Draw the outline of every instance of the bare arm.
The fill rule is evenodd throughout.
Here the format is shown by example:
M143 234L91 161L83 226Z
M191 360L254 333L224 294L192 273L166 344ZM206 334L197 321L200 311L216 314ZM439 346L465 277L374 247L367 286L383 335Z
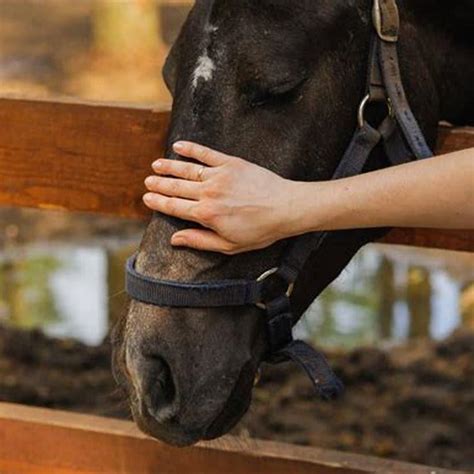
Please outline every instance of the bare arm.
M236 157L232 157L189 142L183 142L174 149L180 154L200 161L204 165L159 159L153 166L158 175L147 178L146 185L150 192L143 197L145 202L151 209L205 225L206 229L190 229L178 232L173 237L172 244L231 254L265 247L280 239L312 231L385 226L447 228L474 228L474 149L453 153L449 156L415 162L342 180L310 183L286 180L265 169Z
M462 228L474 228L474 149L452 153L448 156L410 163L337 181L317 183L300 183L299 195L307 191L307 200L299 198L304 208L303 231L320 229L331 230L351 228L390 227Z

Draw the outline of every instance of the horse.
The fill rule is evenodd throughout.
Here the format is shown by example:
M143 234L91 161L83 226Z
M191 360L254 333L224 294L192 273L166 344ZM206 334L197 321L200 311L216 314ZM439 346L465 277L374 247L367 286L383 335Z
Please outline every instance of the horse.
M245 158L290 179L307 181L330 180L354 132L359 104L365 92L370 42L373 31L372 0L197 0L168 56L162 75L174 99L166 155L170 159L183 159L173 152L170 145L180 139L192 140L227 153ZM118 383L126 389L135 421L144 432L171 445L186 446L203 439L214 439L230 431L249 408L255 377L268 346L263 318L256 306L193 308L160 307L132 300L115 330L113 341L113 370ZM461 125L474 123L474 80L472 23L474 19L474 6L467 0L451 5L441 0L400 0L399 5L401 19L399 49L401 72L409 103L431 148L435 145L439 120ZM169 244L172 233L195 224L155 214L145 231L136 262L137 271L149 277L190 282L255 277L277 265L287 242L279 242L266 249L234 256L174 248ZM312 253L295 283L291 303L295 323L325 287L337 277L358 250L384 233L382 229L356 230L336 232ZM383 149L377 146L364 172L389 165ZM216 215L201 216L211 225Z

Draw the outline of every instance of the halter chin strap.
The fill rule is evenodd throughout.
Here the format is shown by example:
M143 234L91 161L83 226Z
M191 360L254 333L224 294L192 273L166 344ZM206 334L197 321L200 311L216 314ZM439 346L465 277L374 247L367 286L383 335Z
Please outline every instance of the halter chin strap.
M291 241L278 268L273 268L254 280L224 280L199 283L190 283L161 280L142 275L136 269L136 255L129 258L126 268L126 291L133 299L156 306L181 307L216 307L256 305L265 313L268 345L267 361L271 363L293 360L305 370L319 395L325 399L336 397L343 390L343 385L334 373L323 355L304 342L293 340L292 329L294 323L290 300L293 286L310 255L319 248L330 236L331 232L317 232L300 236ZM339 179L362 173L374 148L381 142L391 164L396 165L409 161L412 157L419 159L430 157L432 153L410 108L402 83L399 66L397 47L399 32L399 16L396 0L374 0L373 17L375 32L371 41L366 95L360 105L358 115L358 127L333 177ZM383 102L387 105L388 115L378 128L372 127L365 119L365 108L372 102ZM271 279L281 279L285 287L278 297L265 301L266 290Z

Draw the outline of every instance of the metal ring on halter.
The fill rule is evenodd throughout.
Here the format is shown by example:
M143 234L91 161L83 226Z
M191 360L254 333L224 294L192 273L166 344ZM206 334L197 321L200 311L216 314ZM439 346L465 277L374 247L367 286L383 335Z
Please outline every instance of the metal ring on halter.
M363 128L365 121L365 111L367 106L372 100L370 94L367 94L362 100L359 106L358 113L358 122L359 128ZM394 117L394 112L392 104L390 98L387 98L385 101L388 110L388 114L390 117Z
M261 282L265 280L279 271L279 267L275 267L265 272L259 277L257 278L256 282ZM289 283L288 287L286 291L285 295L289 298L293 292L294 288L294 283ZM262 309L266 310L267 306L265 303L261 302L260 303L256 303L256 306L261 309Z

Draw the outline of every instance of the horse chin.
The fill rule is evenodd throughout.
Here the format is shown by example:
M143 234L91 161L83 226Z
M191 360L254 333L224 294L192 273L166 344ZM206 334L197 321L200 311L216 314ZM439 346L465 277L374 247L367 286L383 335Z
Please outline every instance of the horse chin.
M203 439L210 440L220 437L227 433L238 424L247 411L250 405L252 397L252 391L257 370L257 367L248 367L248 364L242 371L239 379L230 395L224 408L214 421L208 428Z
M175 422L167 423L161 423L156 420L149 414L145 408L138 405L132 405L132 411L133 417L139 428L145 433L160 441L173 446L180 447L187 447L193 445L202 440L210 440L218 438L228 433L231 429L235 427L247 411L251 403L253 383L256 372L252 364L248 363L242 370L240 376L235 385L221 412L216 416L214 420L202 429L190 430L181 426Z
M170 425L165 425L157 423L151 416L145 415L137 412L136 408L132 408L132 412L134 420L141 431L157 440L172 446L179 447L187 447L195 444L203 438L200 434L196 433L185 432L178 428Z

